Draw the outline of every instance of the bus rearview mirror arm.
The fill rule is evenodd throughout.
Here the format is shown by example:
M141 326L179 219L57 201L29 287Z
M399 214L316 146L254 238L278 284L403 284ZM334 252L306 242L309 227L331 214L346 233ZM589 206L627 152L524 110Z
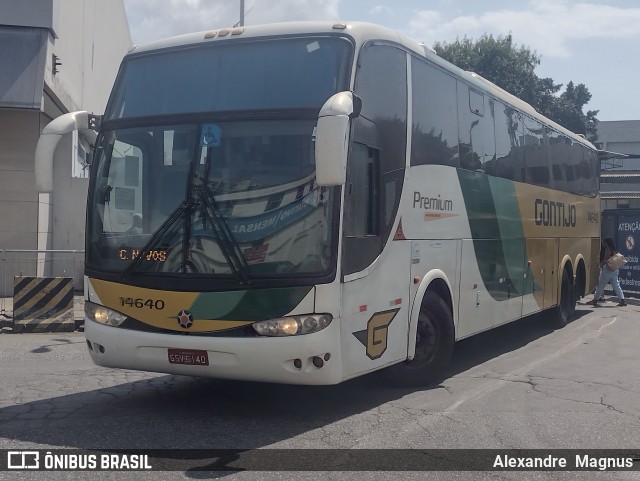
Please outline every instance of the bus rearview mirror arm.
M97 134L92 128L97 125L95 118L84 111L78 111L65 114L53 120L44 128L36 146L35 159L35 170L36 192L53 192L53 161L55 152L58 144L64 135L77 130L79 134L91 145L94 144Z
M326 101L319 113L315 134L316 183L320 186L340 186L346 184L346 169L349 144L350 120L359 116L362 109L362 101L355 93L348 91L344 91L335 94Z

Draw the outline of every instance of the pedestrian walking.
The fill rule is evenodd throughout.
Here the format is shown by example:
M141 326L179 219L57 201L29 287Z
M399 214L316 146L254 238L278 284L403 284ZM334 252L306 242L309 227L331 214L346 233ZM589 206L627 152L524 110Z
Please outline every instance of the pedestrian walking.
M590 304L596 307L598 306L598 301L602 295L605 287L609 282L612 286L614 291L619 300L618 306L627 306L623 292L620 286L619 277L619 266L612 271L607 262L608 260L618 253L615 244L612 238L608 237L603 241L600 253L600 261L601 269L599 279L598 286L595 292L594 297Z

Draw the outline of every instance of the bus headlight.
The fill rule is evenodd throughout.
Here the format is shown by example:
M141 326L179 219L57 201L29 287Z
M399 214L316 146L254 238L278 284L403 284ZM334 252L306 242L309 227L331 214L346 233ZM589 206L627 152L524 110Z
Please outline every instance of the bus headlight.
M254 329L260 336L289 336L307 334L319 331L327 327L332 322L332 316L328 314L308 314L310 315L292 316L281 318L262 321L253 324Z
M85 302L85 315L88 319L101 324L117 327L121 325L127 318L125 315L100 305L94 304L89 302Z

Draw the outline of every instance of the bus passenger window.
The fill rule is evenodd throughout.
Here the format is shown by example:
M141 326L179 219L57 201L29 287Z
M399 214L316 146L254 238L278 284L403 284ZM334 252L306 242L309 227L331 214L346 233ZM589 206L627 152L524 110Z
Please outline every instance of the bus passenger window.
M411 165L435 164L459 167L457 102L456 80L450 75L423 61L412 57L412 78L413 94L412 99L413 113Z
M460 167L464 169L482 172L495 175L496 165L496 148L494 126L494 100L477 91L470 88L462 82L458 82L459 131Z
M521 114L512 108L498 101L494 101L495 127L496 151L495 165L490 170L487 165L488 173L513 180L520 181L524 181L525 177L525 172L523 150L522 144L523 140L522 130L523 126L523 120Z
M527 182L546 187L551 187L550 162L548 150L548 140L545 134L545 128L540 122L528 117L524 117L524 124L525 163L527 174Z

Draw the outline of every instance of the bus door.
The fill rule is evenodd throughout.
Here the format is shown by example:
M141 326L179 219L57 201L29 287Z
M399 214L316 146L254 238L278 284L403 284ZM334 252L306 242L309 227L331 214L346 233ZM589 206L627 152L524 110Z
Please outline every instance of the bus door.
M343 275L341 332L343 349L342 353L344 376L348 377L367 372L406 358L407 342L407 329L410 305L408 299L410 278L409 241L396 241L390 238L402 186L402 171L392 175L382 174L378 168L380 153L379 149L363 143L352 142L345 191L345 205L342 256L342 269Z
M342 320L342 352L344 375L350 377L406 358L407 342L409 275L409 242L392 240L393 234L399 222L397 214L403 189L407 142L407 53L401 48L373 41L366 44L361 50L357 65L354 90L363 103L360 115L353 120L347 169L347 181L344 187L344 203L342 259L343 291Z

